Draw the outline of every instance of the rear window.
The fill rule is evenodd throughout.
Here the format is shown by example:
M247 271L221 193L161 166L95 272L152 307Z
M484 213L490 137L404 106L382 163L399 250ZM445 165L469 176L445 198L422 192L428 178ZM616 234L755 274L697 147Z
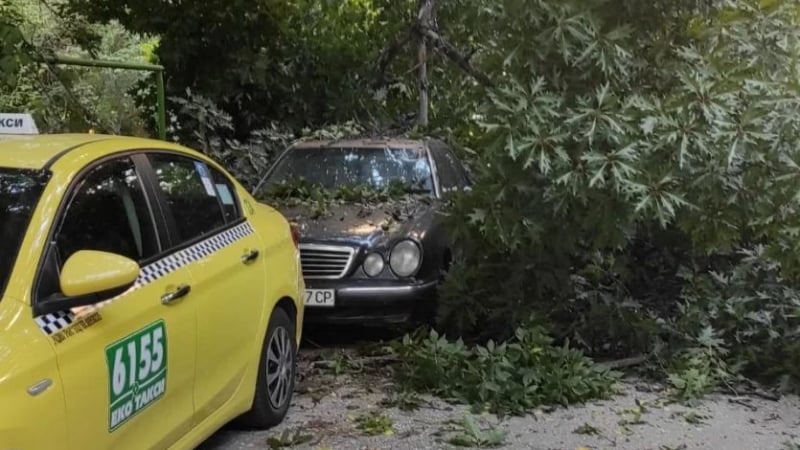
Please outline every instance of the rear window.
M0 224L3 224L0 228L0 294L3 294L17 258L21 243L25 236L32 215L47 181L47 174L42 171L0 168Z

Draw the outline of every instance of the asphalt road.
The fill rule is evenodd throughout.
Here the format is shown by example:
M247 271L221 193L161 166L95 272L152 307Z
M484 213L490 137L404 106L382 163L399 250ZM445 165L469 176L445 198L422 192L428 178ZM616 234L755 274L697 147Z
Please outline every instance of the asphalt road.
M756 398L736 399L724 396L712 396L695 408L664 404L657 392L638 392L635 383L623 385L622 394L612 400L502 420L490 415L478 416L478 422L485 427L498 427L508 432L504 449L577 449L670 450L675 449L790 450L786 443L793 440L800 444L800 398L788 397L777 402ZM404 450L456 448L446 442L453 434L446 431L453 428L447 421L460 421L468 409L462 406L452 406L430 398L429 404L411 413L392 408L383 408L378 404L384 397L383 391L341 379L336 388L317 403L307 393L298 396L284 424L267 432L248 432L226 429L217 433L199 448L206 450L268 449L267 439L288 430L292 437L299 433L309 435L312 441L292 448L337 449L381 449ZM355 424L355 417L367 411L378 411L390 417L393 423L393 434L371 437L365 436ZM639 424L620 425L632 417L630 411L637 408L636 399L646 407Z
M775 402L758 397L734 397L713 394L694 407L670 404L659 386L632 379L621 383L620 395L612 399L579 406L536 412L527 416L501 419L489 414L477 416L478 423L486 429L497 428L508 433L502 448L547 450L582 449L662 450L685 449L778 450L800 448L800 398L791 395ZM462 428L452 423L462 422L468 408L462 405L451 405L435 398L424 398L421 408L410 412L380 405L391 391L391 378L380 373L333 375L331 371L312 368L310 360L331 357L332 349L318 349L307 344L301 364L305 379L298 385L293 404L284 423L272 430L255 432L224 428L199 447L204 450L269 449L268 439L286 434L283 440L288 448L337 449L433 449L456 448L447 442ZM383 414L391 419L391 433L378 436L366 436L355 419L362 414ZM336 342L337 346L352 347L356 339L340 331L336 336L314 336L322 342ZM289 446L291 440L305 436L311 441ZM359 331L354 334L361 338L376 338ZM788 442L797 442L799 447L789 447Z

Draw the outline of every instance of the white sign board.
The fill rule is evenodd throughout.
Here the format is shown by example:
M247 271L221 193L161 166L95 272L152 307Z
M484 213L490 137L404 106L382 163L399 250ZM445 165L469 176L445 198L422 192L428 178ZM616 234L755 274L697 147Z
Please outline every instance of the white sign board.
M30 114L0 113L0 135L35 135L39 133L34 120Z

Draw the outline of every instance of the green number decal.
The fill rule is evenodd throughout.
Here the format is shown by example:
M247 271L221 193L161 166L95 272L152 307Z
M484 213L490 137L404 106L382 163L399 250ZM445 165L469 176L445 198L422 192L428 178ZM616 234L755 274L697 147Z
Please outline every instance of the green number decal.
M163 319L133 333L106 347L105 351L108 370L109 404L109 432L113 431L139 412L159 399L164 395L166 387L167 361L167 338Z

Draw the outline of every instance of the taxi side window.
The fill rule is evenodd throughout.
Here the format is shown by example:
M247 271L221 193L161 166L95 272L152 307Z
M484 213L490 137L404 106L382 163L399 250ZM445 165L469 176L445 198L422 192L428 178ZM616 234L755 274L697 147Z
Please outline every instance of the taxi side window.
M76 185L69 198L67 206L58 223L55 235L50 245L37 292L40 298L59 292L57 273L70 256L79 250L95 250L113 253L141 262L159 253L159 246L154 224L139 176L131 159L126 157L101 163L90 170Z
M220 201L222 205L224 215L227 222L235 221L242 217L241 212L239 208L239 204L234 185L225 175L213 168L208 168L211 172Z
M141 182L131 159L127 157L102 163L91 170L78 185L70 201L56 237L58 252L62 263L78 250L97 250L118 254L140 262L158 253L158 243L154 225Z
M148 155L156 175L157 181L164 199L171 210L175 220L179 242L184 243L209 234L224 226L228 220L224 207L233 192L229 192L225 195L218 194L218 190L209 167L205 163L193 159L172 154L164 154L159 153Z

